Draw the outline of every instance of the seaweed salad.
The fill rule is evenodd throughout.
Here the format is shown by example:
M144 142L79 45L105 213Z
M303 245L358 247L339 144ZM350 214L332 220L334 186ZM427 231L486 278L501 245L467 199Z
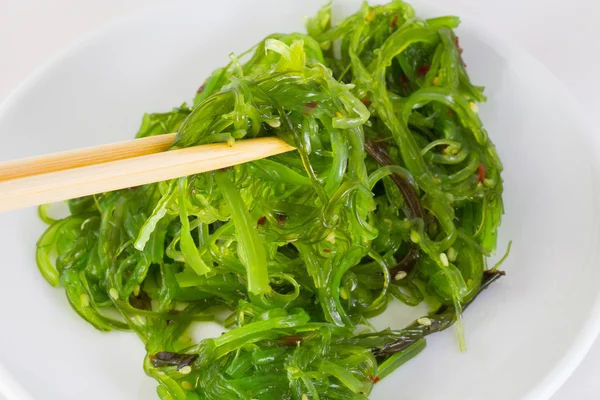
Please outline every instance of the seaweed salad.
M50 284L64 288L71 307L99 331L128 330L139 336L147 352L143 364L146 374L158 381L157 395L163 400L238 399L366 399L376 383L423 350L426 336L456 324L459 347L465 349L461 316L466 307L504 272L487 266L487 258L496 251L497 231L503 213L501 163L478 115L478 103L484 102L483 88L471 84L455 30L460 22L455 16L418 20L411 6L399 0L381 6L363 5L356 13L332 25L330 4L306 21L306 33L272 34L242 55L231 55L227 65L214 71L201 86L192 102L165 113L145 114L137 138L178 132L173 149L222 141L236 147L236 141L263 136L278 136L298 150L221 170L68 201L70 216L54 220L44 206L39 209L41 218L50 225L38 242L36 259L41 272ZM425 302L431 311L403 329L376 330L369 321L394 301L411 308ZM215 338L196 339L193 330L207 321L219 322L223 333Z

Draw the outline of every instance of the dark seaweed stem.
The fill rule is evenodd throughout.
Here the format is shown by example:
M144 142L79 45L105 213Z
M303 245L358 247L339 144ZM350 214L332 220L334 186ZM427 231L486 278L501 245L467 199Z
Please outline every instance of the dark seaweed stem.
M423 218L423 210L418 195L408 180L396 174L392 174L391 177L399 188L411 212L413 218ZM380 166L393 165L395 164L381 145L371 140L365 140L365 150Z
M389 335L397 339L380 348L376 348L372 349L373 355L381 362L393 354L404 351L417 341L433 333L440 332L452 326L456 320L456 315L453 307L444 306L438 310L435 314L428 317L432 324L424 325L417 320L402 330ZM192 364L198 358L199 354L188 354L169 352L160 352L150 356L151 363L156 367L175 366L179 369ZM494 282L506 274L504 271L491 270L484 272L480 289L474 297L463 305L463 311L486 289ZM287 336L279 339L279 343L284 346L294 346L301 342L305 338L302 336Z
M456 320L456 313L453 307L444 306L428 318L431 323L426 325L421 323L417 320L407 327L397 333L398 340L391 342L380 348L371 349L373 354L380 362L393 354L404 351L417 341L433 333L440 332L452 326ZM505 275L504 271L490 270L484 272L481 285L479 290L475 296L463 305L463 311L479 296L479 294L500 278Z
M151 301L152 301L148 294L144 291L140 291L140 292L137 296L133 294L130 297L130 305L135 308L142 310L147 310L151 311L152 309L152 305Z
M175 366L179 369L192 364L198 357L198 354L185 354L170 352L159 352L150 356L150 361L154 367Z
M400 272L404 272L409 273L420 258L421 253L418 247L411 247L409 251L403 258L399 263L390 269L390 276L394 277Z
M409 208L413 218L423 218L423 210L418 195L409 181L396 174L392 174L391 177L398 187L402 194ZM394 163L380 143L369 140L365 140L365 151L381 166L394 165ZM412 247L403 259L397 265L390 269L391 276L395 276L399 272L403 271L408 273L414 266L420 258L420 250L416 247Z

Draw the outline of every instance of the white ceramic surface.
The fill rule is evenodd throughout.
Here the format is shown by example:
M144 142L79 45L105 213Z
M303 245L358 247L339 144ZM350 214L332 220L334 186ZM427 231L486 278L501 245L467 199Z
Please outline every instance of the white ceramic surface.
M505 265L509 276L484 294L465 314L469 352L459 354L451 331L435 336L425 352L375 388L373 399L396 399L400 391L408 399L512 399L549 397L577 364L598 330L597 296L600 277L594 246L598 239L598 215L593 206L597 203L598 175L593 160L597 155L575 104L548 72L526 55L469 27L468 20L460 34L472 77L487 86L490 102L482 108L482 117L505 163L506 212L501 241L514 240L512 256ZM301 16L312 14L322 1L282 2L262 1L264 12L253 14L257 7L245 2L222 1L217 5L181 3L143 12L96 35L56 60L26 84L0 110L0 135L11 145L0 148L0 160L124 139L133 136L143 112L166 110L189 98L210 70L225 63L228 52L243 50L270 32L301 30ZM0 385L10 399L154 399L154 382L144 376L141 367L143 348L134 336L122 333L100 334L74 315L60 290L50 288L39 275L34 264L34 244L43 227L33 209L0 215L0 243L6 272L0 282Z

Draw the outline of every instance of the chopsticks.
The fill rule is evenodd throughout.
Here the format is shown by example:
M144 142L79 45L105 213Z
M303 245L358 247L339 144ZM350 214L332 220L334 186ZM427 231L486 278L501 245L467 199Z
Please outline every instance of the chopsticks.
M278 138L272 137L239 140L231 145L224 143L211 144L167 151L173 142L175 134L162 135L36 157L0 163L0 212L64 200L166 180L228 167L290 151L296 149Z

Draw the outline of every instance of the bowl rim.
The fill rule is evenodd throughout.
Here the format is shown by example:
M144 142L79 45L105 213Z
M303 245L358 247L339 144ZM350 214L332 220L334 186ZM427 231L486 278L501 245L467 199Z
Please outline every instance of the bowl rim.
M143 6L111 19L99 27L92 30L64 47L42 63L12 90L0 104L0 122L9 110L19 105L22 98L35 90L36 85L44 80L53 69L58 68L70 56L89 46L93 41L101 38L119 28L154 15L164 9L170 9L181 6L188 0L178 0L171 2ZM600 129L593 125L590 117L576 107L580 102L561 80L552 73L545 65L516 42L510 42L469 17L462 19L460 30L471 32L477 31L477 38L488 45L501 55L509 59L521 59L529 63L544 80L553 82L557 91L561 93L568 113L578 117L583 128L582 138L590 147L590 151L593 156L592 163L595 175L600 180L600 140L595 133L599 133ZM538 383L533 386L523 399L531 400L550 399L567 380L583 360L600 334L600 287L587 319L564 355ZM25 387L17 381L5 365L0 360L0 395L6 396L7 400L35 400ZM420 3L418 7L419 13L443 13L447 6L443 7ZM593 256L600 253L599 249L594 249ZM600 221L595 221L595 225L600 225ZM376 4L381 1L371 1Z

